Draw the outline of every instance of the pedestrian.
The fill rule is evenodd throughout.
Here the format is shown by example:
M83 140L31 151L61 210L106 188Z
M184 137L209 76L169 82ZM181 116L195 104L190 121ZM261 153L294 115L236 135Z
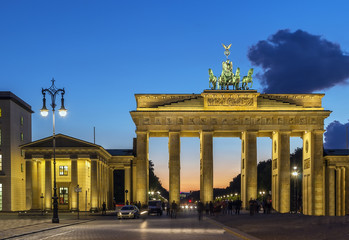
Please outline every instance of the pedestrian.
M249 204L250 216L253 216L254 215L255 207L254 200L251 198L249 202Z
M202 217L202 213L204 209L204 206L202 202L200 200L197 205L198 217L199 221L200 221Z
M210 214L209 213L209 208L210 210L209 205L209 204L207 201L205 207L206 215Z
M106 215L106 204L107 203L103 202L102 207L102 215Z
M171 218L176 218L177 206L177 204L174 199L171 206Z
M141 209L142 207L142 205L140 201L138 203L138 208Z
M214 206L212 201L210 201L209 206L209 211L211 216L214 216Z
M167 215L170 215L170 206L169 202L167 202L166 207Z
M242 206L242 201L239 199L238 198L235 202L235 214L239 215L240 214L241 204Z
M228 216L229 214L232 215L233 203L230 199L228 202Z
M129 201L127 199L126 204L127 205L129 205Z

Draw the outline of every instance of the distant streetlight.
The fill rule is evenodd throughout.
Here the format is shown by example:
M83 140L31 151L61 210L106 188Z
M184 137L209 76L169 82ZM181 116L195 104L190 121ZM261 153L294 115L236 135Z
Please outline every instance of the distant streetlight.
M298 197L297 194L298 196L297 187L297 183L299 172L297 170L297 166L295 166L294 165L292 174L294 181L294 203L295 213L297 213L298 207L298 200L297 202Z
M59 109L59 113L62 117L66 116L67 112L67 111L64 106L64 96L65 92L64 88L62 89L57 89L55 85L54 84L55 80L53 78L52 80L52 84L50 88L42 89L43 99L43 106L41 110L40 111L42 116L44 117L48 116L49 111L46 106L46 93L48 93L51 97L51 104L53 116L53 153L54 175L54 186L53 207L53 214L52 223L59 223L58 210L57 192L56 177L56 159L55 152L56 148L55 137L55 112L56 104L55 102L57 94L61 93L61 108Z

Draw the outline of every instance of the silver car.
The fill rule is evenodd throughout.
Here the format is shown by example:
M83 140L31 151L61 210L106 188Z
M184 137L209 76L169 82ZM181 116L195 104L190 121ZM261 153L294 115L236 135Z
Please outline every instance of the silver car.
M138 208L136 206L132 205L124 205L119 211L117 215L119 219L126 218L139 218L140 214L140 212Z

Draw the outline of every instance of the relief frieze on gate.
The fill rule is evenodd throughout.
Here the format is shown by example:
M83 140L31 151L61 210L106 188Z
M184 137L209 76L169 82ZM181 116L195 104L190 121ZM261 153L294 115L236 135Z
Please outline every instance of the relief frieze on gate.
M204 117L200 116L190 117L185 116L177 117L156 117L146 116L139 119L139 124L144 125L214 125L276 125L323 125L323 119L320 117L291 116L267 117L260 116L256 116L250 117L251 116L239 117L218 117Z
M201 95L204 99L204 109L208 110L212 109L213 110L250 110L257 109L257 97L261 94L256 91L241 91L237 90L233 91L215 91L205 90Z

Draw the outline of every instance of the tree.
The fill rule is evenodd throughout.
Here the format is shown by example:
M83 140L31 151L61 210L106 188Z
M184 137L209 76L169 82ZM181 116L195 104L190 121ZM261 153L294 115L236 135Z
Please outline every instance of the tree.
M160 193L164 198L169 199L169 192L164 188L163 187L159 178L159 177L156 176L154 172L154 165L152 161L153 160L149 160L149 189L150 189L155 192L159 191Z
M257 166L257 187L258 191L265 191L268 196L268 193L271 189L272 167L272 163L271 159L268 160L259 162Z

